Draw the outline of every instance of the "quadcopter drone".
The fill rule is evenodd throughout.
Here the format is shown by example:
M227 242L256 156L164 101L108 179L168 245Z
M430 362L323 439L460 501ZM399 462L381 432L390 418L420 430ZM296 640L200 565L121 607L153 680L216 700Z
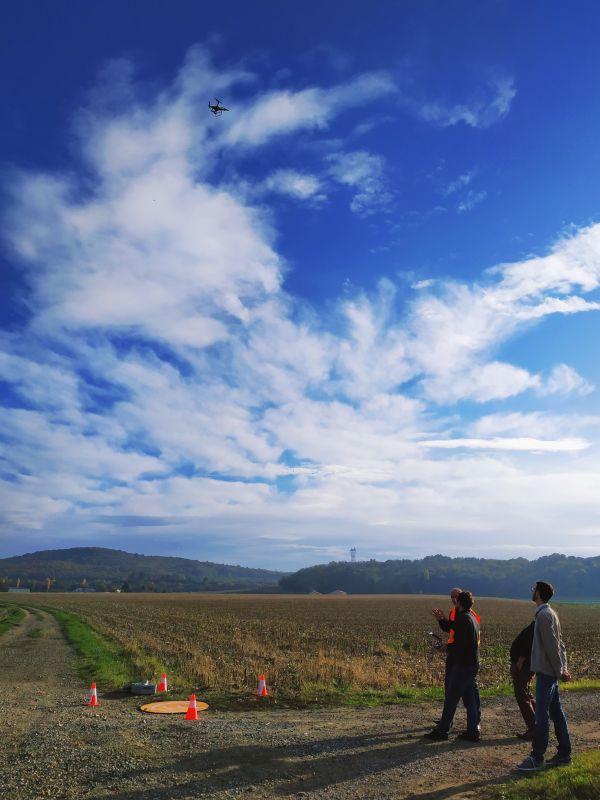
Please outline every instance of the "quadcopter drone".
M222 115L223 111L230 111L221 105L221 101L219 99L215 98L216 101L214 105L209 102L208 106L213 115L218 116Z

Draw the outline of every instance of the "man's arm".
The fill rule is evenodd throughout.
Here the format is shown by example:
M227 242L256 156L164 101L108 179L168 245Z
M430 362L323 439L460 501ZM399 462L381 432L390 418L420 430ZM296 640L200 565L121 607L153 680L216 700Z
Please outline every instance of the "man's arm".
M432 609L432 613L435 618L438 622L441 629L447 633L451 630L453 626L449 619L447 619L441 608L437 608Z

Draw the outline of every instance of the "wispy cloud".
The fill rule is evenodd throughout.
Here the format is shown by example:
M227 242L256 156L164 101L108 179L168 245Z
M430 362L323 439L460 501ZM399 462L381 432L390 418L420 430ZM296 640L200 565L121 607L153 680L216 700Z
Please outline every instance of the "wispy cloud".
M252 146L262 145L274 136L289 134L294 131L326 128L330 121L342 110L362 105L373 98L378 98L395 92L395 87L388 73L372 73L362 75L349 82L325 89L315 87L296 92L290 91L277 91L240 106L235 121L229 123L222 140L224 145L233 146L247 145Z
M574 393L581 395L589 394L594 391L594 386L579 375L577 371L565 364L558 364L552 369L551 373L541 386L539 390L541 394L561 394L566 395Z
M469 191L460 201L457 206L458 213L462 213L473 210L478 205L487 197L487 193L484 189L480 191Z
M432 440L421 442L424 447L443 449L453 449L460 448L480 450L527 451L536 453L553 452L567 452L583 450L590 446L590 442L580 439L568 439L555 441L535 439L528 437L520 438L463 439L458 438L442 440Z
M481 90L468 101L451 105L441 100L430 100L413 106L418 116L425 121L444 127L454 126L461 123L474 128L486 128L502 120L508 113L516 94L513 78L505 77L490 81L486 91Z
M452 195L468 186L472 181L476 171L473 169L460 175L455 179L451 181L446 185L442 187L442 193L446 196Z
M472 210L487 197L487 190L477 189L472 184L479 171L476 166L449 181L443 179L444 166L442 162L429 176L437 192L443 196L448 204L453 203L458 213L463 213Z
M259 187L259 191L271 192L288 196L298 200L308 200L321 202L326 199L322 182L317 176L296 171L292 169L280 169L270 174Z
M356 190L350 204L351 210L359 216L368 216L387 210L393 201L393 194L387 189L385 177L385 163L383 157L364 151L355 151L351 152L331 154L328 158L330 175L338 182Z

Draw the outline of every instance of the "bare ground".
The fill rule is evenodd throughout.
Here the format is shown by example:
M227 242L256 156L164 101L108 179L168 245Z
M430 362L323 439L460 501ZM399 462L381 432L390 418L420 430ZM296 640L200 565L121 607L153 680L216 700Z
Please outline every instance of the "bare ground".
M94 710L83 705L87 689L74 673L74 657L51 615L38 611L0 639L0 783L2 798L17 800L101 798L115 800L185 800L204 797L225 798L239 795L260 800L297 797L363 800L476 800L487 785L512 778L514 764L528 753L528 747L513 736L522 725L514 702L505 698L483 701L483 740L479 745L459 742L427 743L421 737L441 711L437 703L358 710L340 709L298 711L265 709L247 712L204 712L202 722L188 722L180 717L148 715L138 711L139 697L103 697L99 686L101 707ZM567 693L564 699L576 751L600 745L600 693ZM464 717L458 712L457 730L464 724Z

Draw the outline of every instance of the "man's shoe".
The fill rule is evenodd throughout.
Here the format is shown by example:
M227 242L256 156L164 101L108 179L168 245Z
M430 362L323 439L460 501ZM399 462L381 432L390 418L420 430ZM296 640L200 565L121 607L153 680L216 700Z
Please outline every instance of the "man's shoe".
M520 739L528 741L531 741L533 738L533 732L527 731L523 733L516 733L516 736Z
M516 765L516 769L523 772L531 772L540 771L544 769L544 762L535 760L532 756L527 756L522 762Z
M436 741L448 741L448 734L436 728L433 729L433 730L423 735L423 738Z
M480 742L481 738L480 733L461 732L463 733L458 734L456 738L460 740L472 742Z
M557 753L554 756L546 760L546 765L549 767L566 766L571 764L572 760L571 755L564 755Z

